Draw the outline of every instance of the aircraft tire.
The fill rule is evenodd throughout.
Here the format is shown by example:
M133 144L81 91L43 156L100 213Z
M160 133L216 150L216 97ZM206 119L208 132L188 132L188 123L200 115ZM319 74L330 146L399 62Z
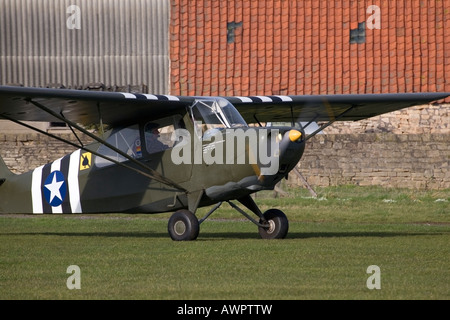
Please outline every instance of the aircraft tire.
M174 213L170 218L168 224L168 231L171 238L175 241L187 241L194 240L198 237L199 231L199 223L197 217L193 213L188 210L179 210Z
M281 210L275 209L268 209L263 215L265 219L269 222L270 227L267 228L259 227L259 233L262 239L284 239L287 235L289 227L289 223L287 218L285 214ZM259 223L263 223L262 219Z

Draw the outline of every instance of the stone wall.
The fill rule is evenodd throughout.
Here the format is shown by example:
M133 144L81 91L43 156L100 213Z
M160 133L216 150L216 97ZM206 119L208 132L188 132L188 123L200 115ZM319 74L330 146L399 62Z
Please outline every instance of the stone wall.
M368 133L364 134L330 134L318 135L308 141L304 156L297 167L312 187L346 184L367 185L379 185L389 187L402 187L422 189L439 189L450 188L450 134L413 134ZM13 172L18 173L27 171L61 157L76 149L61 142L39 134L33 133L16 135L10 134L0 134L0 154ZM290 183L302 185L292 173L289 178ZM74 142L77 140L70 134L65 134L64 137Z
M0 155L11 171L15 173L24 173L39 166L60 158L76 150L76 148L57 140L38 133L10 134L4 134L0 133ZM79 144L77 139L72 135L74 134L60 134L59 136L74 143ZM86 137L82 137L83 143L87 143L90 141Z
M379 133L388 132L398 134L420 134L433 133L450 134L450 104L443 104L431 105L423 105L412 107L363 120L352 122L345 121L343 122L337 122L325 129L324 133L329 134L343 134L366 133Z
M450 188L450 134L404 134L400 135L388 133L368 133L360 134L318 135L311 139L299 164L298 169L312 186L325 186L351 184L364 186L371 185L378 185L388 187L403 187L417 189L441 189ZM291 182L300 183L292 173L290 177Z

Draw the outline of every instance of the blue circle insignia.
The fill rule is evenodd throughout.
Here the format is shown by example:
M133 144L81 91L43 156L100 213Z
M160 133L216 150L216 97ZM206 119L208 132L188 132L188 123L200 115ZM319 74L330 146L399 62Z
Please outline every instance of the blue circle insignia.
M45 199L51 206L55 207L60 206L63 202L66 196L67 190L67 186L64 175L59 171L52 171L46 179L44 183L43 190Z

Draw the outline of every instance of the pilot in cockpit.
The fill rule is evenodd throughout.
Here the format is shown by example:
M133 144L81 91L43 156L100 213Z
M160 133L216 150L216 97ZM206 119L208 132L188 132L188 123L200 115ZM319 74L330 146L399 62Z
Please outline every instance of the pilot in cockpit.
M165 150L170 147L163 143L159 140L160 137L159 124L155 123L147 123L145 127L145 138L147 151L149 154L159 152Z

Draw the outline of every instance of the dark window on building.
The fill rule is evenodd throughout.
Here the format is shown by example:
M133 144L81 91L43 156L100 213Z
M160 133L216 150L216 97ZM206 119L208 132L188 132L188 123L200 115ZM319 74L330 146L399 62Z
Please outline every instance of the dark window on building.
M242 21L237 23L233 21L234 22L231 22L227 23L227 43L234 43L235 41L235 32L236 28L242 27L243 24Z
M358 28L350 30L350 42L351 44L354 43L360 44L365 43L366 39L366 22L360 22L362 23L358 23Z
M66 123L62 122L50 122L49 125L50 128L67 128L67 127Z

